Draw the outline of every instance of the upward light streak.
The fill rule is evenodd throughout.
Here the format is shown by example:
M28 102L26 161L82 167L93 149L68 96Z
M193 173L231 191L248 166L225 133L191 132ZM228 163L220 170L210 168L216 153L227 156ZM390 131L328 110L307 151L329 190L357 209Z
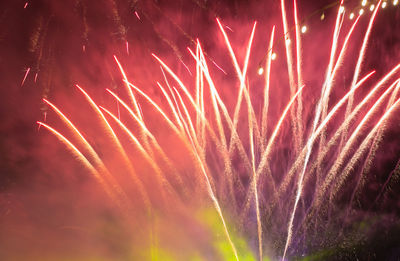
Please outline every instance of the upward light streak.
M271 33L269 46L267 58L265 66L265 77L264 98L264 105L262 113L261 132L261 137L266 137L267 133L268 122L267 118L269 106L269 95L271 71L271 64L273 53L273 47L275 31L275 26L274 26ZM267 139L263 139L262 142L262 148L264 148Z
M383 0L380 0L377 5L370 19L366 33L365 33L361 49L358 57L357 62L355 69L351 86L351 88L353 88L357 81L361 70L361 67L365 57L365 53L370 34L373 26L374 21L382 1ZM353 105L353 96L350 96L346 109L346 115L347 117L350 113ZM347 138L347 130L345 130L343 134L343 138L341 144L343 141L343 139Z
M284 31L284 40L286 53L287 63L287 67L289 80L290 92L291 98L296 91L296 85L295 80L293 63L293 59L290 34L285 5L285 1L281 0L280 4L281 6L281 10L282 20ZM296 119L295 110L291 110L291 117L292 131L294 138L294 146L295 150L298 150L300 143L300 134L298 131L300 119Z
M244 60L243 70L241 70L232 47L228 37L221 23L217 17L217 22L222 33L227 47L234 65L235 69L240 81L239 92L233 118L233 126L236 130L237 127L239 114L242 101L243 93L244 92L246 96L246 100L249 104L248 93L245 87L245 82L247 71L253 40L257 22L254 23L246 51L245 62ZM232 140L231 143L232 145Z
M296 38L295 36L296 42L296 62L297 68L296 66L297 72L297 89L301 86L303 86L302 65L301 41L301 36L300 32L305 33L307 28L304 26L300 28L297 11L297 2L298 1L294 0L294 16L295 26ZM297 103L297 116L296 114L297 119L296 119L298 135L298 141L300 147L303 142L302 140L303 138L303 122L302 124L303 119L302 115L303 107L301 94L300 92L300 96Z

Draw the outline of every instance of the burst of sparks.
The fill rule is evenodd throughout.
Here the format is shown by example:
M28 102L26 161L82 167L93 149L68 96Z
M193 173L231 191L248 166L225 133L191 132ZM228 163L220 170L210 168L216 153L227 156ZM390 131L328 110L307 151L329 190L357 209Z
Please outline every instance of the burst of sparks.
M234 32L217 18L216 21L224 40L238 80L237 96L231 113L214 82L207 64L207 59L221 72L228 75L214 60L206 58L198 39L196 43L196 49L187 48L195 63L195 94L163 60L154 54L152 55L159 64L166 83L156 83L167 105L166 110L142 89L130 82L119 60L114 56L115 61L121 73L130 104L114 92L107 89L117 104L117 113L96 104L82 88L77 86L95 112L103 127L118 149L149 210L152 206L152 201L146 188L135 171L129 155L107 118L125 134L154 173L164 199L179 194L160 163L159 156L172 169L178 184L184 186L184 181L156 136L147 124L146 109L140 105L136 95L150 105L190 154L196 169L194 178L201 181L218 215L235 259L239 261L239 254L233 241L216 185L219 181L213 176L207 162L208 143L213 143L217 148L215 153L221 156L223 169L227 184L223 184L234 200L234 176L236 172L232 163L233 156L236 150L247 172L249 180L242 211L245 215L254 202L257 228L258 258L262 261L265 247L265 235L261 204L265 203L261 198L259 183L264 175L271 185L270 211L292 183L293 189L292 201L288 208L286 238L282 256L283 261L290 252L297 227L295 220L298 215L304 188L315 170L315 195L308 209L303 211L304 218L311 211L318 211L326 198L333 199L353 167L376 137L382 135L383 125L400 103L397 95L400 88L400 79L390 82L400 69L400 64L396 66L371 88L353 109L354 94L368 80L372 78L374 71L360 78L361 71L370 34L380 4L385 8L386 2L371 5L369 9L373 11L359 51L350 89L332 107L329 100L337 79L337 75L349 46L349 41L364 9L359 9L359 14L343 40L339 39L345 14L342 0L338 8L327 69L321 91L312 116L310 130L303 126L305 114L303 108L305 83L302 65L303 61L301 35L307 32L307 26L300 24L295 0L293 9L295 25L294 38L292 38L284 1L281 0L281 11L289 84L288 102L274 125L270 127L269 113L271 104L271 63L277 56L274 50L275 25L271 31L270 40L265 63L258 67L257 73L264 76L265 83L263 89L261 115L257 116L250 90L250 83L246 82L250 58L257 22L254 23L246 46L243 64L240 65L224 28ZM38 121L38 127L44 127L59 139L93 175L113 201L120 206L128 199L125 192L114 178L103 160L88 140L64 113L48 100L43 100L59 116L71 132L76 144L45 123ZM275 180L271 168L271 159L285 121L290 122L295 160L280 183ZM338 139L337 157L323 177L320 172L320 164ZM381 87L390 81L389 85L360 119L353 131L352 122L362 109L375 97ZM327 133L328 125L346 104L346 110L343 121L330 137ZM371 130L366 127L390 93L390 102ZM129 124L121 119L120 106L139 127L139 135L135 135L136 128L130 128ZM246 126L246 139L240 137L239 126ZM179 57L179 61L192 77L190 67ZM23 85L30 71L28 67L21 84ZM247 112L245 121L241 121L243 109ZM126 40L126 52L129 56L129 46ZM167 79L172 78L177 88ZM363 0L361 5L366 7L367 1ZM349 18L354 20L355 14L351 13ZM141 19L135 10L136 18ZM393 6L399 2L394 0ZM349 162L344 161L351 156Z

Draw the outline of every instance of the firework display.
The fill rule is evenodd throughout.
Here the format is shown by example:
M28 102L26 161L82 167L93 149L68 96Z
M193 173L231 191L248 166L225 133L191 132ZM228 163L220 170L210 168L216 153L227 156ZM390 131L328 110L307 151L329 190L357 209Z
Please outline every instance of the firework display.
M282 0L274 5L275 22L259 20L240 25L233 19L218 17L205 2L199 1L196 6L211 15L210 39L194 38L181 23L183 18L170 19L166 10L163 16L186 41L186 49L172 41L156 22L148 8L162 13L163 4L129 1L131 17L137 23L148 21L162 47L159 51L156 45L139 44L151 50L143 54L135 46L141 39L128 39L128 22L120 17L122 2L108 1L121 52L105 56L106 64L88 64L102 72L105 66L110 73L106 77L95 70L61 95L52 90L49 71L39 73L46 48L43 32L50 29L42 19L30 39L32 52L36 55L36 68L27 67L19 84L21 88L44 78L47 83L41 91L43 120L37 120L36 134L45 139L49 150L61 151L54 164L66 167L62 175L85 176L86 180L76 194L72 183L71 194L86 202L76 211L87 217L61 219L67 230L83 230L81 238L90 246L75 255L36 253L20 257L35 260L87 260L320 260L379 259L376 253L360 254L377 223L393 224L394 229L398 228L398 206L392 206L395 214L382 217L377 208L395 193L399 169L396 131L400 100L400 56L392 55L390 64L367 66L377 20L385 8L397 6L397 2L376 1L353 4L341 1L324 6L307 19L301 18L301 3ZM90 48L102 50L92 42L86 13L93 12L84 0L74 3L82 13L84 37L81 52L90 54ZM317 13L317 20L326 20L325 13L331 15L330 23L313 39L311 26L307 24ZM99 227L109 231L101 235L113 243L105 243L111 250L96 253ZM110 219L97 216L93 206L109 213ZM3 250L6 260L19 260L19 256ZM399 259L400 253L397 245L388 258ZM54 160L43 152L41 158L47 162ZM77 72L86 65L75 64L72 69ZM24 2L21 8L28 10L33 3ZM390 152L391 164L381 159ZM112 84L102 82L104 78L112 78ZM371 192L371 184L378 184L377 188ZM57 241L58 232L49 237ZM80 248L71 243L71 249Z

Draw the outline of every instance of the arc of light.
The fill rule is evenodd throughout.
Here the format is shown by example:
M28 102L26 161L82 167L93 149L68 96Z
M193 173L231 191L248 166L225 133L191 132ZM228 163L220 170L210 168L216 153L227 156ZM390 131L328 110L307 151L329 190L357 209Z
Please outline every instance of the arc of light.
M119 184L116 182L114 178L109 171L100 158L97 153L81 133L69 119L53 104L49 101L43 98L43 101L49 105L60 117L73 132L74 134L78 136L78 140L88 151L95 162L100 168L101 170L106 176L109 181L118 193L125 198L126 196Z
M41 126L45 127L47 129L54 135L63 143L67 146L70 150L78 159L90 172L101 185L102 187L110 198L121 207L121 206L117 198L108 185L97 170L79 150L79 149L60 133L53 128L46 124L42 122L38 121L37 123Z
M121 99L114 93L111 90L107 89L108 92L126 109L135 121L139 124L143 131L143 133L147 135L151 140L156 149L160 154L166 162L170 164L170 162L168 158L163 150L152 133L150 132L143 122L143 121L138 118L124 101ZM163 114L166 118L167 122L171 124L171 126L174 126L174 130L178 131L179 132L175 126L167 116L166 116L164 112ZM177 180L182 186L183 182L179 176L178 173L174 173ZM162 112L161 108L160 108L154 103L151 104L154 106ZM143 95L144 93L140 91L141 90L136 87L134 88L137 90ZM130 82L127 86L133 86Z
M115 144L118 150L125 162L129 169L129 172L131 177L138 187L138 189L148 210L151 208L150 200L140 179L138 178L133 166L129 158L120 141L111 126L98 106L88 94L85 90L78 85L75 85L81 92L85 97L91 106L100 117L103 124L103 126L110 136L112 140Z
M103 107L101 105L100 108L113 118L113 119L129 137L134 143L139 150L139 151L153 169L157 175L157 177L161 182L161 184L167 188L168 192L171 193L172 189L171 185L169 183L158 166L153 159L144 148L138 140L126 126L114 115L109 111Z

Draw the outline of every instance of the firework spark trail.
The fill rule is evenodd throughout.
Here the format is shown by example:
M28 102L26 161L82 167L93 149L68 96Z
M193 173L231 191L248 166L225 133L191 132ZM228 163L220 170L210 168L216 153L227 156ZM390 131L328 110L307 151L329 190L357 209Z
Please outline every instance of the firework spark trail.
M225 233L230 244L233 252L235 256L236 260L239 260L236 248L232 241L228 230L226 224L223 214L217 199L213 191L211 182L210 181L209 176L205 170L205 166L197 150L192 137L190 136L190 132L187 130L188 137L192 145L193 151L200 165L201 169L202 172L205 178L208 193L214 205L223 225ZM179 114L181 115L179 111L179 107L177 107ZM184 126L186 126L185 121L182 122L184 122ZM182 119L183 120L183 117L181 117ZM178 91L177 94L179 94Z
M358 58L353 77L351 88L355 85L358 79L361 69L362 64L364 60L365 54L366 49L370 34L371 33L374 21L382 1L383 0L379 0L379 1L370 19L367 30L365 34ZM347 117L350 113L352 109L354 97L352 96L351 96L348 102L346 109L345 117ZM346 128L343 133L342 139L340 145L342 148L344 140L347 138L348 133Z
M123 77L123 80L128 93L131 100L131 102L135 110L136 114L136 115L140 121L144 124L145 124L143 120L142 114L140 108L140 107L132 90L129 86L129 82L125 72L122 66L116 56L114 54L114 59L116 62L118 66ZM141 136L143 140L144 145L151 155L153 155L153 153L150 146L144 129L141 129Z
M252 122L253 121L252 117L251 108L250 109L251 104L249 102L248 105L248 114L249 136L249 141L251 154L252 168L253 179L255 180L253 187L256 211L258 238L259 260L262 261L263 256L262 243L262 225L261 221L259 204L258 193L258 187L257 189L258 184L256 178L256 170L254 140L253 136L254 132L253 127L254 126Z
M224 117L230 131L231 137L233 137L233 143L236 144L239 154L243 161L250 174L252 169L250 161L245 150L242 142L238 134L237 129L233 125L232 118L231 118L225 105L218 93L213 81L208 70L207 65L204 59L200 61L194 56L193 52L189 49L190 52L197 62L200 62L207 82L210 88L211 93L215 98L221 108ZM227 153L228 157L231 157L231 153L228 149L228 151L222 155L224 155ZM200 49L200 53L202 53L201 48ZM245 91L248 90L244 87Z
M27 69L24 75L23 79L21 83L21 88L23 86L29 73L31 69L30 67L28 68Z
M119 68L124 80L126 88L132 103L135 109L136 113L136 114L140 120L144 120L141 118L141 114L139 108L139 107L134 94L129 86L128 82L129 82L125 72L122 66L116 56L114 55L115 62L116 62Z
M359 15L353 24L345 38L344 42L340 51L338 57L331 71L331 61L328 66L328 70L325 82L323 86L324 90L324 99L323 106L322 120L325 119L328 112L329 98L332 86L337 72L340 67L345 56L350 38L361 16ZM324 154L321 153L325 146L325 142L326 136L324 129L321 136L317 155L318 155L317 163L323 160L319 158ZM332 47L331 56L330 60L333 61L334 54L336 49L335 45L336 45L338 40L333 40ZM316 183L319 184L322 177L322 172L319 166L318 166L317 174L317 178ZM338 27L339 16L342 5L339 8L337 21L336 23ZM338 34L337 29L334 30L334 35ZM334 37L336 39L339 37ZM317 189L317 187L314 188Z
M335 58L338 46L338 41L340 33L344 18L344 12L340 12L343 4L343 0L342 0L340 4L337 12L337 16L335 24L333 36L329 61L325 79L322 87L321 96L321 103L322 107L321 120L325 118L328 110L329 102L329 98L331 91L334 78L335 75L333 71L331 71L338 67L335 67L340 65L339 59L344 56L340 56L341 52L335 64ZM324 130L320 137L318 152L318 155L325 143L326 135ZM317 179L320 179L321 171L319 167L317 175L318 175ZM343 44L342 52L346 46ZM316 120L319 121L319 119Z
M196 62L196 77L195 81L196 91L196 103L197 107L201 108L201 100L203 100L204 92L202 88L205 87L201 85L203 76L200 65ZM198 134L198 138L201 139L201 144L203 144L203 136L201 133L201 117L200 113L202 113L202 111L196 111L196 131ZM196 45L196 57L199 58L199 47L200 46ZM201 153L204 154L203 150Z
M328 105L329 97L331 90L332 84L334 77L334 72L333 74L332 70L334 67L335 53L336 55L338 40L339 36L344 14L340 11L343 3L343 0L342 0L340 4L339 8L337 12L337 16L335 24L332 42L331 47L330 57L327 70L325 81L322 88L322 103L323 109L322 116L322 120L325 118L328 110ZM339 60L341 56L339 54L339 57L336 63L336 65L340 64ZM354 24L359 20L357 18L357 20ZM352 32L352 30L349 31Z
M151 208L150 200L148 195L144 188L143 184L138 177L130 160L120 141L109 123L102 112L97 105L89 95L79 85L75 85L81 92L99 117L103 127L106 132L110 137L113 142L116 146L118 151L121 155L129 171L128 172L133 180L136 184L141 195L144 203L148 210Z
M297 89L301 86L303 86L302 65L301 41L300 30L300 25L298 19L297 1L295 0L294 1L294 13L295 27L296 51L297 79ZM298 143L300 147L303 143L303 119L302 115L303 111L302 96L300 92L297 102L297 119Z
M196 61L196 99L197 107L201 109L200 110L196 110L196 129L199 136L200 141L203 148L202 152L200 153L205 154L206 139L205 136L205 122L201 119L205 118L204 105L204 79L200 64ZM200 45L196 45L196 56L199 61L200 59ZM204 157L204 155L201 156Z
M394 175L398 175L400 172L400 160L397 161L395 168L391 171L381 189L378 195L374 201L371 205L370 209L371 208L377 203L384 193L386 188Z
M176 117L177 117L178 125L180 125L179 130L177 127L161 108L146 94L141 90L132 84L128 82L130 88L134 89L148 101L161 115L165 119L167 123L172 129L181 139L184 143L187 148L188 146L188 141L185 139L183 134L184 130L182 123L183 122L179 117L178 113L175 110L179 108L173 105L171 99L159 83L158 85L166 96L166 98L170 106L173 110ZM183 179L179 176L177 171L173 164L168 157L164 151L160 146L153 135L151 135L150 138L163 160L170 168L174 174L177 181L178 181L179 185L183 186Z
M296 34L296 57L293 58L284 0L281 0L281 6L291 97L280 118L274 127L271 137L267 139L268 128L267 123L268 118L271 64L275 27L273 27L265 67L266 73L260 131L251 98L249 82L245 83L252 43L256 26L255 22L248 43L244 65L240 68L228 38L219 20L217 21L226 42L240 84L234 114L231 116L214 83L198 39L195 54L189 49L196 62L196 87L194 96L178 77L163 61L153 54L160 64L168 89L157 82L169 106L166 111L141 90L129 82L119 60L114 56L123 77L133 108L124 103L116 94L108 90L117 101L117 105L122 104L139 128L142 135L140 141L124 123L111 112L104 108L95 104L85 92L81 90L102 120L103 125L119 149L134 174L132 163L114 131L101 110L111 117L128 136L156 174L155 177L160 184L168 186L168 193L176 192L162 166L158 164L159 158L153 155L153 151L160 154L166 163L173 164L144 121L140 106L137 102L133 92L136 91L148 101L188 149L196 165L196 176L205 181L207 192L222 222L227 239L237 260L239 255L232 241L217 197L226 191L215 189L218 185L233 192L233 182L236 177L233 163L236 147L239 155L250 175L250 183L247 190L245 212L254 196L256 209L259 259L262 260L263 248L263 234L259 199L263 200L262 195L258 195L258 184L261 175L266 175L268 182L273 188L269 201L280 204L279 198L289 194L283 193L293 180L294 205L288 204L287 208L290 213L283 259L295 243L295 218L300 215L305 217L310 209L319 207L323 199L313 198L310 207L304 213L300 213L299 199L303 200L302 192L315 169L318 175L320 165L338 138L345 142L353 121L363 106L369 102L380 87L400 68L400 63L377 84L373 88L352 111L354 93L373 73L358 81L365 54L366 45L377 10L372 15L357 62L352 83L346 95L329 111L329 98L336 75L343 61L350 37L360 17L352 25L337 56L339 35L344 17L341 1L334 31L329 62L314 116L311 130L306 144L302 144L303 134L302 93L303 86L301 42L296 0L294 0L294 15ZM395 101L400 81L396 80L374 103L345 144L339 147L340 156L330 168L326 179L315 183L314 197L317 193L330 192L330 202L334 198L355 165L367 150L372 141L372 146L357 181L357 186L368 167L370 155L375 153L375 140L379 141L388 118L400 103L400 99ZM278 186L271 171L271 155L284 120L289 117L290 110L290 131L293 135L294 143L288 144L295 149L295 162ZM392 94L386 111L377 124L368 134L345 167L343 173L339 173L355 144L361 136L365 125L396 84L396 89ZM63 136L50 127L46 127L73 151L80 161L87 165L92 174L100 174L101 164L96 162L98 155L92 153L90 144L84 146L90 153L83 154ZM243 139L239 138L239 116L243 97L247 106L249 145L245 150ZM325 146L327 125L346 102L346 114L343 121ZM221 180L215 179L216 186L209 168L208 149L216 147L215 154L223 163L215 161L219 170L223 165L227 180L219 173ZM170 86L164 73L164 68L179 85L178 89ZM212 107L210 112L205 110L204 98L205 91L209 96L207 101ZM317 138L321 138L318 152L313 151ZM75 136L81 136L78 130L71 123ZM96 161L95 168L88 159ZM85 143L83 135L78 141ZM172 171L180 179L179 172ZM261 157L257 166L258 152ZM334 179L339 181L332 185ZM312 162L314 155L317 160ZM297 71L297 81L294 75ZM236 195L230 195L234 200ZM205 83L209 89L205 90Z
M188 137L190 139L193 149L192 151L194 152L197 159L201 167L201 169L206 181L207 190L211 199L214 204L215 208L221 219L224 229L225 233L233 251L237 261L239 260L236 248L232 241L228 230L226 224L223 214L217 199L212 189L212 186L209 177L206 172L204 164L197 150L193 140L191 136L190 137L190 132L187 131ZM178 83L189 99L192 105L196 107L196 103L194 101L192 97L178 77L170 70L168 66L165 65L158 57L153 54L153 55ZM206 77L209 76L206 70ZM217 98L219 98L216 93ZM203 70L205 69L203 66Z
M206 64L204 58L200 61L188 47L190 53L196 61L198 63L201 65L202 70L210 88L211 93L211 97L215 98L221 108L221 109L230 131L232 136L233 135L239 151L239 154L242 158L245 164L249 171L251 171L251 165L247 155L246 155L243 144L239 138L236 130L233 126L232 119L231 119L227 110L217 91L210 75ZM179 78L163 61L153 54L154 57L159 61L162 66L175 80L184 92L187 97L192 105L196 110L199 110L193 98L185 86ZM227 156L227 153L222 153L222 156ZM197 45L200 45L199 41ZM229 162L223 161L229 164ZM219 141L222 143L223 141Z
M346 119L335 133L333 137L329 141L326 147L322 152L322 156L320 156L316 162L310 167L310 173L312 173L318 166L327 154L329 150L335 143L340 136L343 130L345 125L349 124L350 121L356 116L358 112L367 102L371 98L373 93L382 85L378 83L370 92L367 96L357 107L350 116L350 117ZM366 81L374 72L372 72L366 76L356 85L354 89L349 91L331 110L327 116L316 131L314 135L311 139L315 140L320 134L327 124L335 114L346 101L350 95ZM307 150L307 147L304 147L282 182L278 190L278 195L283 195L287 189L289 185L291 180L294 176L295 172L299 169L305 158ZM310 176L306 176L306 183Z
M60 117L65 123L66 124L68 128L70 128L81 145L83 145L93 159L95 163L100 169L102 174L104 174L108 182L110 182L113 189L122 197L127 200L129 200L127 196L115 179L104 164L104 163L100 158L97 153L89 143L83 136L81 133L75 126L57 107L47 100L43 98L43 101L49 105Z
M185 130L183 118L181 119L179 115L179 108L177 104L177 102L173 93L172 94L174 98L175 102L176 105L174 106L168 95L169 94L166 94L168 98L167 101L169 98L170 105L176 113L177 118L178 116L179 123L180 121L182 125L182 129L178 129L175 124L174 124L160 107L146 94L138 88L131 84L129 85L137 91L160 113L162 117L167 123L169 127L170 127L183 143L190 153L194 153L190 144L190 142L185 134ZM178 171L173 172L178 176L179 180L180 178L178 175ZM171 169L175 170L175 169L172 165ZM214 141L217 142L217 138L215 138ZM162 149L160 148L161 152L163 153ZM164 153L163 155L167 157ZM215 135L211 137L215 137ZM186 193L184 188L184 192Z
M381 86L385 84L400 68L400 64L398 64L375 85L372 89L366 96L356 107L349 116L345 118L344 122L341 125L336 131L334 135L330 140L326 148L322 153L325 155L327 154L331 146L335 144L337 139L339 138L342 133L344 129L348 128L349 125L352 121L357 115L363 107L366 104L372 99ZM300 165L303 161L305 156L305 152L306 148L303 148L303 151L299 155L283 181L280 186L279 190L279 194L286 190L295 172L299 169ZM338 109L338 107L334 106L336 107L331 110L330 114L335 112L335 108ZM360 86L363 81L362 79L356 86ZM320 130L325 126L321 123ZM327 123L326 118L323 122ZM351 89L348 93L353 91ZM366 77L363 78L366 79Z
M216 89L205 62L204 59L200 61L193 53L190 49L188 49L191 54L196 61L202 66L202 70L206 79L206 80L209 85L212 95L214 95L218 103L222 110L223 114L228 126L230 133L233 138L233 143L236 144L237 150L238 148L239 155L242 159L245 166L251 174L251 164L249 159L247 155L242 142L238 135L237 130L233 125L232 118L230 117L225 105L219 95ZM228 150L229 157L231 156Z
M225 70L222 70L224 69L215 62L215 61L208 57L210 60L215 66L216 67L222 72L226 75L228 75Z
M282 20L284 31L284 38L286 55L289 80L290 94L292 98L296 91L295 81L294 78L293 62L292 60L293 58L291 46L291 41L285 6L285 0L281 0L281 10ZM298 150L300 145L298 129L298 123L296 123L302 119L296 119L295 110L291 110L291 119L292 129L294 140L294 147L296 152Z
M307 151L305 158L303 167L300 175L298 179L296 195L292 213L291 214L288 226L288 232L282 259L284 259L292 237L293 223L298 203L302 193L303 185L303 181L305 173L311 154L313 145L314 145L314 140L313 136L315 136L316 129L322 112L324 99L323 91L322 89L322 94L317 106L311 134L311 136L308 140L306 145Z
M246 50L246 54L244 63L242 71L239 65L228 37L223 27L218 18L216 20L219 26L224 38L227 47L233 62L234 67L239 78L240 83L237 101L235 106L233 120L233 128L237 130L237 126L239 118L240 109L243 97L243 93L244 93L246 101L248 104L251 102L248 96L248 91L245 85L245 81L247 72L248 64L255 31L257 22L255 22L248 42L248 46ZM235 143L235 138L232 134L229 146L229 148L230 154ZM258 127L255 128L259 134ZM256 124L255 120L252 124ZM254 115L254 112L251 113Z
M98 171L96 169L88 160L70 141L57 131L48 125L42 122L36 122L47 129L54 135L63 143L64 143L83 165L84 165L100 184L110 198L115 203L122 209L123 209L121 201L118 198L114 193L113 190L102 177Z
M128 105L124 102L114 93L111 90L107 89L107 90L129 113L132 117L139 125L142 129L148 138L149 137L156 149L163 157L167 162L169 161L161 147L154 136L147 128L143 122L135 115ZM168 189L172 191L171 185L167 180L165 176L162 172L156 174L159 174L162 176L163 185L165 185ZM181 184L182 184L182 180L180 178L178 173L174 173L175 175L176 180ZM173 125L171 121L168 118L168 123L169 121ZM148 151L149 155L153 155L149 153ZM131 85L130 83L129 86Z
M341 8L343 8L343 0L342 0L337 11L337 15L334 30L329 61L325 79L322 88L321 96L322 102L322 106L321 121L326 117L328 109L329 103L329 98L331 91L333 82L335 75L332 70L334 70L339 67L340 63L340 59L344 57L340 55L344 53L346 41L342 47L342 51L340 54L335 64L335 58L338 46L338 41L344 18L344 12L341 12ZM317 155L321 155L321 151L324 147L326 139L326 134L324 129L320 136L318 150ZM317 178L316 182L318 183L321 178L322 174L321 166L317 166Z
M237 135L236 130L233 126L233 123L226 108L219 95L217 91L210 75L206 64L204 60L200 61L197 60L195 55L190 51L193 57L201 64L202 70L203 71L210 88L212 95L217 102L221 109L231 131L231 135L235 135L241 145L243 146L239 139ZM210 193L213 200L216 205L217 210L221 217L222 221L223 222L226 234L234 252L237 259L238 259L237 255L236 250L231 240L222 215L218 202L213 194ZM209 183L208 177L207 179L207 184L209 187L209 191L212 192L211 187ZM207 177L205 171L204 174ZM202 168L204 169L204 165ZM191 103L194 104L196 103Z
M162 170L160 168L149 154L137 139L127 127L113 114L109 111L103 107L99 107L115 120L114 121L118 123L119 127L120 126L133 142L136 146L143 157L150 165L156 174L158 182L162 182L159 184L164 188L165 188L168 193L169 196L173 194L173 188L163 174ZM161 190L162 196L163 194L162 199L165 199L166 197L164 190Z
M168 94L159 82L157 82L157 86L159 87L167 101L168 104L172 111L176 121L179 126L181 133L183 130L183 125L181 120L177 112L176 108L173 103L169 95Z
M255 192L250 188L254 188L254 183L256 184L258 181L258 179L261 174L267 165L269 160L269 156L272 150L272 147L279 132L281 126L286 116L292 105L304 87L303 85L303 87L299 89L295 95L294 95L285 108L280 118L275 126L275 128L269 140L268 144L266 148L263 152L261 156L261 160L257 168L255 177L256 178L251 180L251 185L246 198L246 202L245 211L243 212L247 212L251 199ZM268 177L271 179L271 183L274 184L273 181L272 176ZM273 193L276 194L276 190L274 186ZM269 171L268 174L272 175Z
M361 16L358 16L345 38L344 42L340 51L334 67L331 73L329 69L328 70L328 76L326 77L326 81L324 84L324 90L325 88L324 94L325 98L324 99L324 109L322 119L324 119L325 118L328 111L329 97L330 91L337 72L341 65L348 47L349 40ZM332 49L334 48L333 46Z
M373 140L366 158L364 163L361 169L360 173L357 178L357 182L355 188L352 193L349 204L346 216L347 217L353 202L356 194L359 188L362 186L361 183L365 174L368 173L371 167L372 161L377 151L379 146L382 139L383 134L385 130L385 124L382 124L381 128L379 128L379 129ZM400 80L397 80L397 83L395 88L391 95L391 96L385 110L387 111L394 103L399 91L400 87Z
M210 125L204 114L204 101L202 98L199 107L198 103L195 108L197 115L201 115L199 120L202 126L201 128L206 128L209 133L212 140L217 148L221 146L219 140ZM178 136L183 137L181 136L184 131L184 128L181 120L176 110L180 108L179 107L174 95L171 91L175 102L175 107L173 104L171 99L165 90L161 85L162 84L157 83L166 98L169 105L181 129L181 134L174 130ZM135 89L138 91L148 100L153 104L155 103L151 101L151 98L138 89ZM205 141L205 130L201 130L203 137L201 138L204 143ZM204 154L205 147L205 143L199 145ZM162 114L165 119L166 115L163 115L163 113L161 109L156 105L156 109ZM201 155L202 160L205 160L205 155ZM175 92L178 91L174 88ZM179 99L183 102L182 98ZM167 83L167 84L170 89L168 82Z
M208 191L212 201L213 202L217 212L220 217L221 221L223 225L225 234L228 240L234 254L237 261L239 261L239 259L237 251L235 246L231 238L228 230L226 224L223 214L217 199L212 189L210 181L207 174L205 170L205 168L198 153L196 153L197 157L198 160L201 166L202 172L206 180L207 190Z
M182 129L178 129L175 124L174 124L160 107L146 94L134 85L130 84L131 87L133 88L141 94L162 116L166 121L167 123L171 128L177 135L179 137L180 137L186 146L189 144L188 141L183 134L184 132L184 127L182 123L183 121L179 116L177 111L179 108L177 105L176 99L175 101L176 105L174 106L170 98L160 84L159 86L165 93L166 97L168 97L170 103L170 107L172 107L175 112L178 119L177 119L182 125ZM202 117L202 119L205 123L207 127L208 132L209 131L214 142L219 142L219 140L217 139L215 134L209 125L206 119ZM200 109L195 106L195 109L199 110Z
M137 11L134 12L134 13L138 19L139 20L141 20L139 15Z
M208 66L207 66L203 52L199 42L198 43L198 52L200 56L196 57L196 62L200 62L200 68L203 74L204 72L209 77L206 77L209 84L210 90L210 96L212 103L214 111L215 118L220 136L221 147L222 153L224 164L224 174L225 172L227 177L228 183L228 188L230 196L232 202L236 203L236 201L233 182L235 177L234 178L232 167L232 162L230 158L228 147L226 141L226 137L219 107L219 105L223 104L222 100L219 97L217 90L214 85L210 80ZM224 115L227 114L225 107ZM221 106L221 109L224 110L224 107Z
M368 145L373 139L376 134L376 132L380 129L381 125L384 125L388 118L396 107L400 104L400 99L398 99L384 114L380 119L379 121L370 132L366 138L364 140L352 157L350 161L347 165L346 167L338 178L339 180L335 183L335 187L331 193L331 195L336 196L339 189L340 189L348 175L349 175L354 166L359 160L363 153L368 149Z
M303 180L308 162L309 159L311 155L312 148L314 143L314 139L310 138L307 142L307 151L302 171L298 179L296 196L293 208L288 225L288 230L287 237L283 254L282 259L283 260L285 259L286 253L290 243L291 243L292 233L293 227L293 223L297 207L300 197L302 193L303 185ZM322 99L320 99L319 103L318 101L317 109L314 120L313 127L311 134L311 137L315 136L315 132L319 119L321 111L322 104L321 103Z
M262 141L261 148L262 152L265 148L267 139L267 130L268 124L267 126L268 121L269 97L270 82L271 66L274 38L275 30L275 26L273 26L270 38L270 40L265 68L265 80L264 95L264 99L261 123L261 133Z
M317 197L316 205L319 206L324 193L331 182L337 175L340 168L344 162L345 158L351 153L350 147L351 149L359 136L359 133L368 121L376 111L376 109L380 106L384 99L392 90L398 81L396 81L385 91L377 101L370 109L360 122L357 127L352 133L352 134L346 143L334 164L326 176L324 184L321 187L320 192Z
M367 97L362 100L349 117L345 119L345 120L341 125L336 131L325 147L326 148L322 151L317 160L310 168L309 172L312 173L322 161L329 152L331 147L335 145L338 139L340 138L343 131L356 116L363 106L367 104L367 103L373 96L373 95L383 83L387 80L388 76L386 76L383 80L374 87L367 96ZM304 148L303 151L296 161L296 162L288 173L287 177L293 177L294 170L295 172L299 166L300 162L297 162L304 157ZM380 104L389 92L385 93L373 104L377 106L375 106L371 113L378 108ZM287 178L283 183L278 193L282 194L286 190L289 183L289 178ZM317 184L318 189L315 190L315 194L323 189L319 188L323 185L321 184ZM307 175L305 183L311 177ZM320 126L320 130L321 130L323 126Z
M194 126L187 108L180 94L176 88L174 88L174 90L184 111L186 117L187 123L186 122L183 118L182 114L180 113L182 121L184 122L184 125L186 129L187 134L191 136L193 141L196 146L197 150L201 147L198 141L197 136L195 131ZM179 106L177 106L177 107L179 111Z

